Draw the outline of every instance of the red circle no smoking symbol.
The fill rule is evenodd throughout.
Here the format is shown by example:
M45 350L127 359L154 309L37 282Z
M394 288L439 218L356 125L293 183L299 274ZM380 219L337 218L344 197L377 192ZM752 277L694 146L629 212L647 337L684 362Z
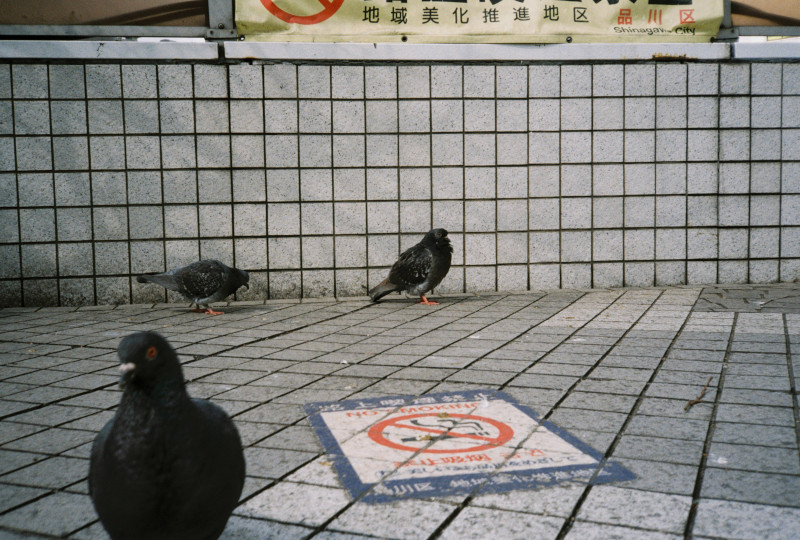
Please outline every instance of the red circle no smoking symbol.
M378 444L395 449L414 452L420 451L424 453L454 453L482 451L503 445L511 439L514 433L512 427L493 419L479 416L458 414L449 414L445 416L434 413L421 413L389 418L374 425L368 431L369 438ZM448 448L423 448L429 441L438 437L443 441L451 443ZM460 446L465 443L474 442L472 446ZM456 440L460 444L452 445Z
M273 0L261 0L262 5L271 13L280 19L288 23L293 23L309 25L321 22L331 17L342 5L345 0L318 0L322 7L321 11L312 15L296 15L283 10L275 4Z

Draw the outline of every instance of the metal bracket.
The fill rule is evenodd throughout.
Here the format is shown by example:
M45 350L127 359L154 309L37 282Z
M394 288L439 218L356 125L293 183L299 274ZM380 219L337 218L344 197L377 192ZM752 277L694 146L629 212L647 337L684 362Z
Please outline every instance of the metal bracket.
M209 29L206 33L206 38L213 39L236 39L238 35L235 28L233 0L208 0L208 19Z
M736 28L732 24L731 0L724 0L723 5L723 18L715 41L734 41L738 40L738 33Z

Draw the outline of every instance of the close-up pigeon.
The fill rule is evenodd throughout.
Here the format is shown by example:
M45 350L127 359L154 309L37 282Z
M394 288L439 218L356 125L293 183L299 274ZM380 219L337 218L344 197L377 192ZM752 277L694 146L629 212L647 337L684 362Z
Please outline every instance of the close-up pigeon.
M97 435L92 446L89 476L89 491L100 520L112 539L216 539L221 535L232 512L238 503L245 479L245 464L240 437L233 422L222 408L208 401L190 398L186 391L181 367L176 352L164 337L148 330L129 335L121 341L118 348L123 394L115 415Z
M137 277L137 283L153 283L181 294L193 304L198 305L195 311L213 315L223 314L219 311L215 311L209 307L210 303L221 301L235 292L243 286L249 289L249 274L245 271L230 267L216 260L204 260L159 274L143 275Z
M450 268L453 249L448 237L448 233L445 229L437 228L429 231L420 242L402 253L391 269L388 277L368 292L373 303L390 293L404 291L409 294L421 296L420 303L427 305L435 305L439 303L430 301L424 295L435 288L447 274Z

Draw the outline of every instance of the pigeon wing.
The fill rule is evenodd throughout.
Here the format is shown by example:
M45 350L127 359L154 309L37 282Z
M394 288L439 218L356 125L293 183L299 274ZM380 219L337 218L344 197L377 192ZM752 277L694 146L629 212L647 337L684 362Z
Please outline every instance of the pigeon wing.
M181 288L181 292L192 298L202 299L210 297L217 291L224 287L229 277L227 267L217 261L200 261L175 270L175 279Z
M405 288L423 283L427 277L431 269L433 261L433 256L431 252L427 247L420 243L403 252L390 271L389 278L390 282Z
M245 464L240 438L233 422L221 407L205 400L193 399L194 411L181 418L181 425L173 435L177 439L174 443L177 450L171 461L170 478L171 490L179 495L171 509L173 520L172 528L181 531L183 538L203 539L219 538L229 517L237 505L243 488L245 476Z

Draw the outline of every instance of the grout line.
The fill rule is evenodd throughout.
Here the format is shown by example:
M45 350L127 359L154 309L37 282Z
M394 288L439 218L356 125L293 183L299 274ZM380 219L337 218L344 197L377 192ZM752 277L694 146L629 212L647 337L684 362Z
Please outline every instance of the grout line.
M493 120L494 128L493 132L494 152L494 157L493 170L492 174L494 183L494 204L492 204L494 211L494 227L493 231L494 247L494 262L493 266L494 282L493 286L494 290L498 290L499 274L498 253L499 231L497 212L498 204L498 177L499 159L498 157L500 150L498 143L498 107L500 99L497 94L498 84L498 77L497 66L491 66L493 74L492 80L493 90L492 95L494 119Z
M335 184L335 143L336 132L334 108L334 86L333 82L334 74L334 69L338 66L331 66L329 69L329 91L330 99L329 103L330 123L330 165L326 168L329 172L330 176L330 184L331 194L330 201L324 203L320 202L319 204L329 204L331 215L331 228L329 237L331 240L330 249L333 268L331 276L331 290L334 297L337 297L337 285L336 278L337 274L336 263L336 248L335 235L336 231L335 210L336 191ZM366 161L366 147L364 151ZM365 161L362 166L366 166Z
M530 81L531 75L529 66L525 66L525 93L524 97L525 101L525 123L526 149L525 180L526 191L525 194L525 227L524 225L526 253L525 256L526 263L525 267L526 275L527 290L531 290L532 286L531 279L531 273L534 266L531 257L531 218L530 211L532 198L531 197L531 173L533 166L531 163L531 133L530 129L531 101L531 95Z
M62 300L60 258L60 249L58 219L58 207L55 198L55 173L50 173L50 186L53 197L53 206L52 211L53 215L55 262L56 298L59 306L63 304ZM49 133L53 133L53 125L50 102L51 74L50 66L48 64L45 68L47 84L48 115ZM54 139L50 136L50 144L51 162L55 170L55 150ZM21 212L18 211L18 223L21 232ZM12 133L16 133L15 126ZM22 239L20 235L20 245Z
M127 236L125 240L119 240L120 242L124 241L128 258L127 265L127 277L126 281L128 297L128 301L134 303L133 292L133 281L132 242L130 213L129 196L129 174L130 170L128 166L128 140L126 126L125 105L125 89L124 72L121 65L119 65L120 91L120 97L119 101L121 122L120 133L124 155L123 159L125 170L120 172L124 181L126 226Z
M402 117L400 107L403 100L408 99L400 95L401 80L403 77L402 66L395 65L394 70L396 75L395 104L397 120L395 138L396 136L396 160L394 168L396 187L396 198L393 202L397 211L396 228L396 232L392 235L396 237L397 247L395 259L398 259L400 254L403 252L402 245L400 210L400 205L402 189L401 180L401 157L402 153L401 144L402 136L401 121ZM428 74L430 70L428 66Z
M783 268L782 246L783 230L790 230L782 228L783 218L783 176L781 172L779 177L778 214L777 224L778 226L778 251L776 255L778 268L777 269L777 279L779 283L783 278L782 266ZM784 163L783 132L784 125L783 122L783 106L784 98L779 99L779 113L780 137L778 145L780 168L782 169ZM779 70L780 82L780 86L779 95L783 96L783 82L784 78L785 64L781 64L781 69ZM752 193L752 163L751 161L750 170L751 188L750 193ZM750 101L750 109L752 113L752 96ZM750 91L752 95L752 82ZM750 156L752 159L752 151Z
M297 87L296 94L298 114L297 115L297 149L298 193L298 246L299 268L296 270L299 275L299 289L297 296L302 299L305 287L304 284L303 259L302 249L303 245L303 198L302 193L303 189L302 145L302 141L305 137L301 131L301 108L302 100L300 94L300 81L299 81L302 65L298 65L296 83ZM328 66L328 77L330 78L330 66ZM319 99L324 100L324 98Z
M17 145L15 144L13 150L15 172L14 176L16 195L17 234L18 240L17 244L19 279L13 279L19 284L19 290L20 306L25 306L24 277L23 266L22 239L21 198L19 176L18 170L19 166L18 153ZM10 99L11 129L12 137L16 138L17 134L16 123L16 99ZM11 90L12 98L14 97L14 72L13 65L9 65L9 85Z
M792 400L792 406L795 425L795 435L797 447L800 448L800 401L798 388L795 378L794 364L792 362L793 348L791 340L791 334L789 328L786 314L784 311L782 318L786 351L786 359L790 389ZM796 348L800 349L800 345Z
M266 297L270 299L271 295L269 281L269 270L270 266L269 253L270 227L269 226L270 209L269 188L269 170L266 165L268 152L267 147L266 136L262 133L262 147L264 155L264 210L265 214L264 235L264 255L266 260L263 271L264 281L263 285L266 291ZM267 103L266 76L263 64L260 69L261 79L262 95L260 103L264 133L266 133L267 127L266 105ZM233 168L232 157L232 137L229 137L231 158L231 177ZM233 248L235 254L235 240L233 240ZM229 127L230 132L233 127Z
M692 496L692 503L686 521L684 532L684 538L687 540L693 539L693 530L696 518L699 503L701 498L702 486L707 463L714 432L716 425L716 418L726 376L732 344L735 336L736 328L738 322L739 312L734 312L733 320L731 322L730 332L721 370L717 376L717 385L711 412L709 416L709 421L700 462L699 464Z
M94 161L91 142L92 138L89 121L89 93L88 74L86 68L89 66L84 66L83 73L83 81L84 87L83 96L83 100L85 111L85 122L87 149L87 158L88 164L87 179L89 191L89 199L90 241L92 256L92 281L95 304L99 303L98 292L97 257L94 216L95 211L94 196L93 168L92 163ZM162 205L162 239L163 237L163 214L164 210ZM156 71L156 80L158 80L158 75ZM160 129L160 117L159 119L159 131Z

